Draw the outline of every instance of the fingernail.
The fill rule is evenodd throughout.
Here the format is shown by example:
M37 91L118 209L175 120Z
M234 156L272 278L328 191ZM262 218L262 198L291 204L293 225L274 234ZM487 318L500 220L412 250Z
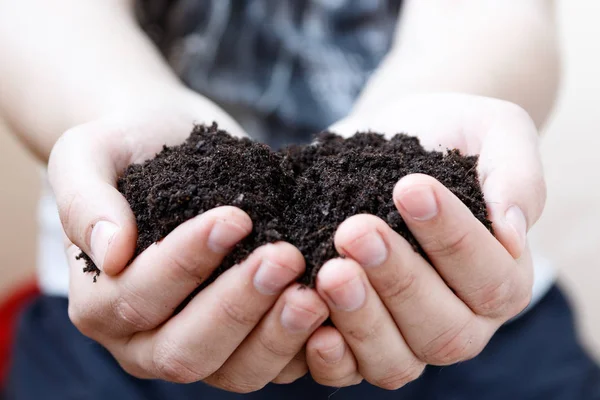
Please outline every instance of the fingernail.
M371 231L352 242L349 251L354 259L364 267L375 267L383 264L388 257L388 252L387 247L381 236L376 232Z
M366 293L364 285L360 277L357 277L343 284L336 289L327 291L327 293L333 303L339 310L349 312L356 311L362 307L366 298Z
M108 248L112 240L119 229L119 227L113 223L106 221L99 221L93 227L91 235L91 250L93 259L98 269L103 270L103 266Z
M262 260L262 261L255 275L253 280L255 288L261 293L267 295L273 295L280 292L297 276L296 272L290 269L274 263L268 260Z
M420 221L426 221L431 219L438 214L438 207L435 195L431 187L423 185L424 186L418 186L407 190L400 194L398 200L403 209L414 219Z
M236 224L230 221L224 220L217 220L214 225L208 237L208 247L213 251L217 253L226 253L244 237L248 234L247 230Z
M509 207L505 214L505 220L515 231L518 236L521 249L525 246L527 231L527 222L525 217L523 213L519 207L515 205Z
M317 352L324 361L329 364L333 364L339 362L343 358L345 351L345 347L343 343L339 343L338 345L332 348L325 350L317 350Z
M285 304L281 314L280 320L283 327L291 333L305 333L311 331L319 320L321 316L310 311L290 304Z

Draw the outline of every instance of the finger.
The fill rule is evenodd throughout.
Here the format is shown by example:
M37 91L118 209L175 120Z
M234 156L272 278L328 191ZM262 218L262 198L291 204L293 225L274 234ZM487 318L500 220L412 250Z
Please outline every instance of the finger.
M478 171L496 236L514 258L519 258L523 253L526 243L525 233L539 218L544 208L546 191L539 148L539 138L536 126L527 112L515 104L484 97L446 93L411 96L392 104L387 108L344 119L330 129L347 137L358 131L368 130L385 133L389 136L398 132L416 133L425 148L439 150L439 146L459 149L463 154L479 154Z
M211 210L182 224L161 241L152 245L136 258L133 262L119 277L112 296L112 307L116 315L124 322L127 334L152 329L171 317L176 308L204 281L210 277L213 272L236 244L252 231L252 223L249 216L238 208L226 206Z
M258 390L276 378L302 348L311 335L328 317L328 307L314 290L304 288L297 284L288 288L281 296L275 305L259 324L218 371L206 380L206 382L227 390L250 392ZM294 380L300 376L293 376Z
M479 319L451 290L433 268L417 253L407 241L394 231L381 219L371 215L358 215L350 218L340 225L335 236L335 244L340 254L350 257L362 265L370 282L392 316L407 343L420 360L433 365L448 365L472 358L479 354L493 333L497 326L484 319Z
M393 319L368 281L363 269L355 261L348 259L336 259L328 262L321 268L317 276L317 291L328 303L331 319L348 344L357 360L359 373L368 381L376 386L391 390L399 388L418 377L423 370L424 364L416 358L402 337Z
M272 383L277 384L290 384L303 377L308 373L308 366L306 360L306 355L304 350L300 351L290 362L279 374L276 378L272 380Z
M107 140L102 133L110 136L108 132L102 132L102 126L90 124L89 127L79 128L66 132L57 142L50 156L48 168L49 177L56 199L62 225L70 241L91 257L97 267L111 275L118 273L133 256L137 235L136 221L127 202L115 187L118 175L127 165L126 150L116 147L115 143L121 144L121 140Z
M538 132L530 117L520 107L512 106L510 108L513 118L503 117L501 121L490 122L486 138L482 143L478 166L483 190L496 237L515 259L521 257L525 249L527 231L537 222L544 208L546 197L546 188L540 154Z
M78 284L72 286L71 300L93 312L89 317L99 319L105 324L98 328L104 333L113 336L125 336L141 331L153 329L173 315L174 310L205 280L210 276L233 246L251 231L252 225L250 218L242 211L233 207L223 207L211 210L180 225L163 240L154 244L136 258L130 266L117 277L107 277L92 285L83 281L88 279L82 275L80 268L75 268L71 278ZM104 318L100 318L101 313L109 313Z
M344 387L358 384L362 382L363 378L359 373L357 363L350 349L345 342L343 336L334 327L321 327L310 338L306 346L306 360L313 380L322 385L333 387Z
M266 245L256 250L247 260L223 273L217 280L196 295L182 311L156 330L135 334L132 338L113 350L119 359L132 360L127 369L136 373L148 371L153 377L180 383L193 382L207 378L219 369L262 319L265 314L273 305L284 288L298 277L304 271L304 259L295 246L281 242L274 244Z
M139 115L118 115L81 125L64 133L54 146L48 164L49 178L56 198L63 227L69 239L90 257L98 268L110 275L116 275L126 266L134 253L137 235L136 222L127 202L116 188L117 179L130 164L139 163L154 155L165 145L174 145L184 140L197 117L187 111L163 108L159 110L149 110ZM234 128L227 117L226 125Z
M516 262L506 250L460 200L439 182L432 178L424 175L412 175L401 179L394 189L394 201L405 222L437 270L447 283L456 293L476 314L493 318L505 320L517 314L528 304L533 280L531 268L518 268Z

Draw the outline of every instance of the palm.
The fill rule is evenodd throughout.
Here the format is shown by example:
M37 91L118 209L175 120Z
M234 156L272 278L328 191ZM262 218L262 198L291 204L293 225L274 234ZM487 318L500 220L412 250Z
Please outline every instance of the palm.
M384 133L389 136L401 132L417 136L425 148L432 150L458 149L465 154L479 155L478 171L492 222L495 226L497 237L515 257L523 251L516 243L514 232L506 230L502 221L505 209L518 198L519 206L525 211L529 226L533 225L539 217L545 203L545 188L538 148L537 129L526 112L513 104L493 99L457 94L433 94L409 96L375 111L366 116L350 117L334 125L331 129L344 135L350 135L359 130L370 130Z

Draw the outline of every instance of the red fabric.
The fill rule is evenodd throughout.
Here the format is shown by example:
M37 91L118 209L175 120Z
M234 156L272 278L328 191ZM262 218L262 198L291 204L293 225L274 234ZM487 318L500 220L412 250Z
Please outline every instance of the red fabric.
M36 282L30 282L16 289L10 297L0 304L0 387L2 387L6 376L10 359L10 352L12 345L14 333L19 313L28 302L34 298L40 293Z

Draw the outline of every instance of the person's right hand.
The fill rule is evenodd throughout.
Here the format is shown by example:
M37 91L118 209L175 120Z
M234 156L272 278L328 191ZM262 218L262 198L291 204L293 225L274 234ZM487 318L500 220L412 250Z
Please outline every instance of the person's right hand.
M246 392L258 390L271 381L291 382L307 372L304 356L296 358L311 334L328 318L328 307L313 289L299 290L294 281L304 270L304 258L294 246L282 242L261 247L242 263L230 269L200 293L177 315L173 316L174 310L220 263L233 246L251 232L252 222L246 213L234 207L222 207L211 210L182 224L163 240L151 246L128 265L134 251L137 233L135 219L128 204L115 187L118 177L128 165L150 158L165 145L181 143L191 131L194 111L201 111L201 106L191 113L143 111L132 118L115 116L76 127L66 132L55 145L49 161L49 175L66 235L66 246L70 267L69 315L76 327L85 335L97 341L108 349L126 371L140 378L156 378L181 383L201 381L229 391ZM75 259L81 248L103 272L96 283L82 271L82 262ZM218 121L227 130L240 133L239 127L220 111L200 112L206 122Z

